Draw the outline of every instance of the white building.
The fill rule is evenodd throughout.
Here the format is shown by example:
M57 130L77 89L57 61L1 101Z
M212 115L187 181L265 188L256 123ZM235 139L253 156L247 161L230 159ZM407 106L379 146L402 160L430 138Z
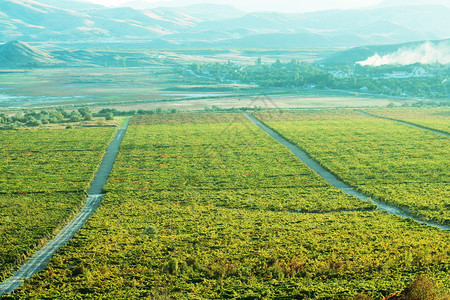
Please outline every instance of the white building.
M330 71L328 72L334 76L334 78L338 78L342 79L344 78L348 78L348 74L342 71L338 70L336 71Z

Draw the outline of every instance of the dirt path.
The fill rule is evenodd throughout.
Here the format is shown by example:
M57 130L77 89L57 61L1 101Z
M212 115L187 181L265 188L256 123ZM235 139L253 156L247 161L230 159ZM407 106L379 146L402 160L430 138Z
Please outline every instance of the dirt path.
M297 146L290 142L250 114L244 113L247 118L278 142L286 147L304 163L311 169L333 186L346 193L365 201L371 201L378 206L378 209L403 218L410 218L418 222L439 228L445 230L449 230L450 226L443 225L433 222L425 221L409 214L394 206L373 199L366 196L339 179L329 171L323 168L318 162L314 160L305 152Z
M0 296L6 293L11 293L21 285L24 279L30 278L38 272L44 269L55 252L68 242L85 223L89 217L93 214L100 204L102 197L102 189L111 171L122 141L129 124L129 120L127 120L123 127L117 131L115 136L106 151L101 164L91 185L89 190L87 199L82 209L59 233L32 256L15 272L13 276L7 279L0 284Z
M380 116L371 114L361 110L356 110L356 112L362 115L366 116L371 117L388 120L396 122L402 124L415 128L426 130L443 136L450 137L450 134L447 133L443 131L438 130L423 126L408 122L391 118L385 117Z

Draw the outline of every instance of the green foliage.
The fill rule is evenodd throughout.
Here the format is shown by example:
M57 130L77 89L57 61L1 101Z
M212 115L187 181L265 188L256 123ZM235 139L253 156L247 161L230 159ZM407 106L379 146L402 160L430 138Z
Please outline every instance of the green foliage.
M105 120L113 120L114 118L114 116L113 112L110 112L105 115Z
M417 277L414 281L401 292L397 292L385 298L385 300L441 300L448 299L450 294L442 289L434 280L425 275L420 275L422 276Z
M85 198L84 192L51 192L53 193L0 194L0 239L2 242L0 249L0 281L11 275L17 266L22 263L27 256L31 254L48 239L52 237L55 230L71 217Z
M444 66L432 70L427 66L420 65L414 66L364 67L359 65L355 66L325 67L303 62L299 63L294 60L288 63L284 63L279 60L272 64L262 64L261 58L257 58L255 65L248 66L228 63L213 63L201 65L196 64L191 66L191 70L198 74L202 72L208 74L209 80L214 80L222 82L229 82L254 83L265 88L276 87L307 87L313 85L317 88L324 88L359 92L400 97L417 97L427 99L441 99L433 105L438 106L449 106L447 88L444 80L450 75L449 68ZM398 78L391 76L392 72L404 72L408 74L413 71L413 67L420 67L430 71L432 76L415 77L409 74L404 78ZM340 72L341 76L335 76L336 72Z
M380 116L404 121L434 129L440 130L444 132L450 133L450 109L446 108L400 108L396 109L372 109L367 112L369 112Z
M89 128L90 129L62 130L42 130L0 131L0 162L0 193L39 192L62 191L82 191L86 190L99 163L113 133L114 128Z
M85 199L85 193L113 133L113 129L87 129L67 131L61 130L0 131L0 159L1 163L0 168L0 240L3 244L0 248L0 280L11 274L15 267L40 246L47 238L51 238L55 230L71 217Z
M448 236L447 232L372 210L372 206L335 190L302 164L285 149L239 115L217 114L184 114L135 117L126 135L107 187L109 191L97 212L71 241L54 256L49 268L28 282L11 297L18 299L29 298L86 298L137 299L141 298L206 299L240 298L245 299L293 299L297 298L358 299L378 299L402 289L419 274L426 272L433 275L443 287L450 287L447 271L450 266ZM340 117L340 113L305 114L309 121ZM284 114L272 116L295 120L298 115ZM158 232L150 238L142 232L149 228ZM295 206L301 213L290 211Z
M87 113L87 114L83 116L83 120L85 121L89 121L93 120L93 116L92 113Z
M408 210L413 214L425 219L450 224L450 213L448 209L450 202L450 191L447 183L450 163L448 155L450 144L448 138L420 129L412 128L392 121L363 116L351 111L314 111L312 112L286 113L260 113L256 115L290 140L296 143L324 166L348 183L369 195Z
M65 122L71 122L73 123L83 121L89 121L93 120L93 114L89 108L81 108L76 111L69 112L64 110L63 108L58 108L55 110L42 110L39 112L32 110L28 110L26 108L23 112L19 112L13 116L9 116L4 113L0 113L0 129L16 129L22 127L38 127L42 125L49 124L55 124Z
M141 298L166 288L167 294L176 299L223 299L231 292L234 298L252 296L258 298L295 297L299 295L306 297L338 299L346 298L362 292L378 299L397 290L402 290L422 268L426 268L450 286L446 273L450 263L446 254L449 249L445 233L379 212L358 213L303 214L284 212L272 212L249 209L231 209L213 205L157 204L137 193L113 193L106 195L102 206L81 231L53 259L48 269L29 282L15 296L25 298L42 297L71 298L78 294L81 289L85 289L87 298L95 298L100 295L107 298L120 298L123 294L130 298ZM158 235L151 239L141 235L142 229L150 222L159 228ZM82 266L89 271L90 276L73 277L71 266Z
M212 200L223 206L232 207L251 207L255 209L303 211L318 212L340 210L371 210L375 206L347 195L331 187L320 177L304 165L281 145L256 128L241 114L187 113L172 115L156 115L135 117L128 131L122 146L122 150L111 179L105 187L106 191L128 190L133 191L144 191L147 198L162 202L207 203ZM164 170L178 170L175 172L164 172ZM156 125L135 125L146 123ZM328 197L332 197L334 201L328 201Z
M80 122L83 118L83 116L77 111L73 111L70 115L70 121L73 122Z
M143 232L144 235L148 235L152 236L157 234L158 232L157 228L155 226L151 225L152 226L147 227Z

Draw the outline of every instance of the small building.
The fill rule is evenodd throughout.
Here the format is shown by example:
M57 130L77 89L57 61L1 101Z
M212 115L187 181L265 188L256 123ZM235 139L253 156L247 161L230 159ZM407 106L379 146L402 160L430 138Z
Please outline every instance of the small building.
M333 75L334 78L338 78L342 79L344 78L348 78L348 74L342 71L338 70L336 71L329 71L329 73Z
M412 71L412 76L415 77L423 77L428 76L428 74L426 70L424 68L420 67L415 67Z
M407 72L403 71L394 71L391 73L386 75L387 78L409 78L413 76Z

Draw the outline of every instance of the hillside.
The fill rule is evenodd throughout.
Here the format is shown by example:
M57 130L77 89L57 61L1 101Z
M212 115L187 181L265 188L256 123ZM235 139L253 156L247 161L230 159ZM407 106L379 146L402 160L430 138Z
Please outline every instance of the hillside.
M73 48L80 48L80 41L94 45L114 43L119 48L138 48L145 44L153 47L186 48L204 47L269 48L346 47L380 44L393 44L425 40L434 40L450 38L450 7L442 5L428 4L405 5L402 1L395 7L379 6L354 10L336 10L297 14L288 14L272 12L245 13L230 6L215 4L199 4L182 7L162 7L147 9L138 9L126 6L113 8L109 8L80 1L73 1L39 0L1 0L0 5L0 41L20 40L27 42L37 42L60 41L71 44ZM130 6L140 7L131 1Z
M344 51L339 52L327 58L320 61L319 63L327 65L352 65L359 62L363 62L377 55L377 56L381 58L388 55L392 58L392 62L395 62L394 56L399 56L398 62L400 65L400 58L403 54L412 59L411 63L421 62L426 63L428 61L418 61L414 62L414 53L418 51L417 56L426 60L428 56L432 56L428 63L433 62L433 59L437 59L442 58L440 63L444 63L449 59L444 56L450 56L450 39L443 39L445 40L426 41L407 43L388 45L375 45L352 48Z
M62 61L55 59L50 53L40 49L32 47L25 43L17 41L13 41L0 45L0 67L23 67L53 65L60 63L62 63Z

